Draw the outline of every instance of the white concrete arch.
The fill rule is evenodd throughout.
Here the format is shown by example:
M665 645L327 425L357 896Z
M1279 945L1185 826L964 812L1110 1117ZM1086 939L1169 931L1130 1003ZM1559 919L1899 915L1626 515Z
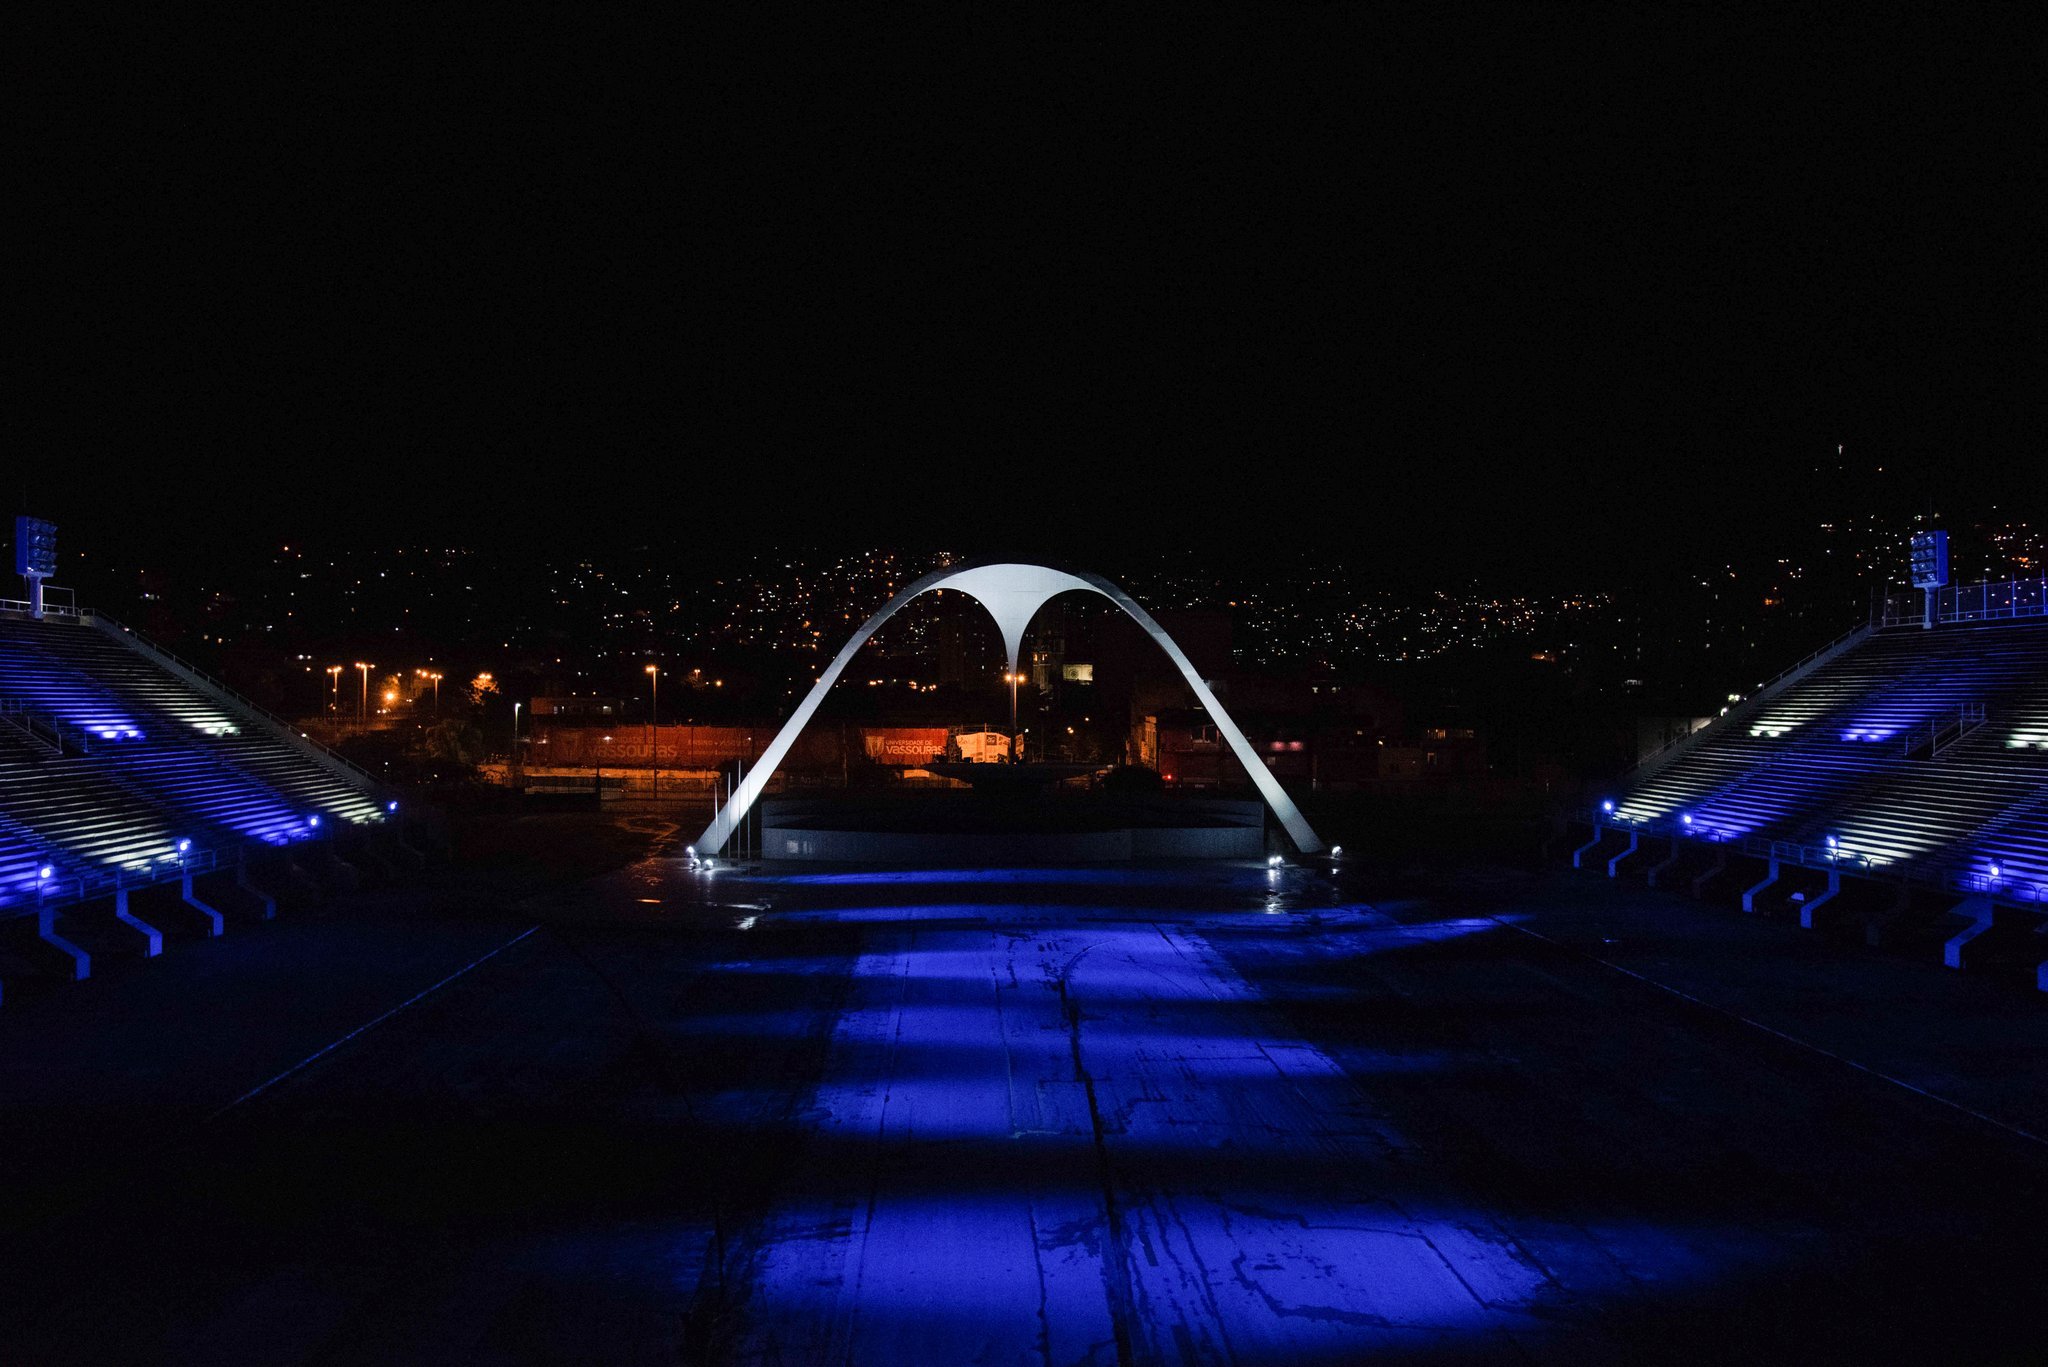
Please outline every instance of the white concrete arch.
M692 847L704 855L721 849L859 649L905 604L927 592L949 588L969 595L991 613L1002 635L1011 673L1017 670L1024 632L1039 609L1058 593L1080 590L1107 597L1159 644L1183 677L1298 848L1304 853L1318 853L1326 848L1180 648L1156 621L1122 589L1098 575L1070 573L1038 565L1002 563L961 570L942 570L923 577L902 590L861 626L820 677Z

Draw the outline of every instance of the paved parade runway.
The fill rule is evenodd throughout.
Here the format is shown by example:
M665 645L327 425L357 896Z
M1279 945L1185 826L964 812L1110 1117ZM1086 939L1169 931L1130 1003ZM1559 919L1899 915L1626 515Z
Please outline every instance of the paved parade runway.
M1411 1143L1327 1055L1292 1032L1203 937L1271 930L1261 899L1289 877L1165 875L1156 880L1112 874L1111 903L1015 875L974 875L973 893L1002 886L1015 902L838 911L876 918L810 1111L815 1146L757 1238L743 1360L806 1362L1122 1362L1330 1360L1387 1348L1513 1344L1515 1333L1542 1330L1528 1312L1555 1289L1539 1261L1485 1214L1447 1210L1403 1179ZM1335 908L1320 919L1334 934L1367 934L1369 917Z
M243 930L68 991L16 999L0 1024L0 1157L8 1184L6 1344L34 1362L909 1364L1860 1361L1936 1350L1958 1363L2038 1360L2030 1281L2045 1254L2048 1014L2032 994L1596 880L1482 868L1403 882L1319 863L886 873L764 867L704 871L664 855L496 919L406 903Z

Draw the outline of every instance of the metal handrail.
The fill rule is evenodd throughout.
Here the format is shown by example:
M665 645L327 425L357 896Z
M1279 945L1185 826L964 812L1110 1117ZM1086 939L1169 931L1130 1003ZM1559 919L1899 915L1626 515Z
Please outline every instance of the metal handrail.
M1806 668L1821 657L1836 649L1853 637L1866 630L1868 625L1858 625L1847 630L1759 686L1745 701L1752 701L1790 677Z
M92 610L83 614L118 630L149 652L204 681L208 685L306 746L319 751L330 760L355 773L375 792L384 792L386 785L358 765L310 738L294 724L251 701L208 673L121 622L98 610Z
M45 601L42 611L44 616L53 616L77 618L86 615L86 611L75 606L55 604ZM0 599L0 612L18 613L22 615L34 615L34 605L26 600Z
M1884 877L1926 888L1983 895L2017 902L2048 903L2048 882L1956 871L1951 863L1929 866L1923 861L1898 864L1835 848L1757 837L1744 837L1737 848L1744 855L1825 871L1838 871L1864 877ZM1716 839L1712 831L1701 832L1670 819L1635 819L1580 806L1569 813L1567 819L1581 821L1597 829L1616 829L1683 840L1708 847L1726 847L1729 842Z
M1990 896L2020 902L2048 902L2048 883L2036 883L2002 877L1993 878L1987 874L1957 874L1944 885L1952 890Z
M1744 714L1745 710L1758 706L1772 690L1811 666L1855 637L1871 629L1867 623L1850 628L1761 684L1719 716L1709 719L1706 725L1667 740L1654 749L1639 757L1633 769L1639 770L1674 747L1685 745L1717 725L1724 724Z
M160 861L144 869L79 869L36 882L36 906L61 905L127 889L153 886L191 873L212 872L221 866L220 851L210 848L185 851L175 860Z
M53 748L59 758L65 754L67 732L76 730L47 719L18 699L0 699L0 720L17 729L31 742ZM76 732L71 737L72 748L81 753L90 752L90 744L83 732Z
M1986 705L1982 701L1961 703L1952 713L1946 710L1924 723L1917 724L1902 737L1901 755L1909 758L1917 752L1923 743L1927 746L1929 759L1938 755L1943 747L1943 738L1953 729L1955 734L1948 742L1952 744L1985 722L1987 715Z
M1947 586L1936 591L1935 623L2007 620L2048 615L2048 574L2037 578L2015 578ZM1925 602L1920 592L1899 595L1887 594L1878 601L1872 616L1872 626L1886 628L1925 624ZM1966 606L1970 595L1976 595L1976 607ZM1993 596L2002 593L2005 601L1994 605Z

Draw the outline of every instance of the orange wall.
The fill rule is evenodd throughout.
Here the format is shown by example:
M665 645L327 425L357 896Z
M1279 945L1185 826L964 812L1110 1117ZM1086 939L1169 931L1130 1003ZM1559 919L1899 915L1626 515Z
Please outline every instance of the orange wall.
M945 727L837 727L827 724L807 729L798 739L783 767L790 770L839 770L850 761L870 759L881 764L917 766L944 749L947 736ZM637 767L650 765L650 727L630 724L550 725L538 727L522 758L529 764ZM660 765L682 769L710 769L740 758L756 759L774 735L775 727L662 725L655 740Z

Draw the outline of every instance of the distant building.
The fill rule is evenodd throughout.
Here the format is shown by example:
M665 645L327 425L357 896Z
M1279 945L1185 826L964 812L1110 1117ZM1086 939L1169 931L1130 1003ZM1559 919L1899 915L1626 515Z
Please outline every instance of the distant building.
M1010 753L1010 738L1002 732L990 730L960 732L951 739L961 761L991 763L1006 761Z
M532 717L601 719L621 716L625 709L624 700L615 697L568 695L569 696L536 697L531 700L530 709Z

